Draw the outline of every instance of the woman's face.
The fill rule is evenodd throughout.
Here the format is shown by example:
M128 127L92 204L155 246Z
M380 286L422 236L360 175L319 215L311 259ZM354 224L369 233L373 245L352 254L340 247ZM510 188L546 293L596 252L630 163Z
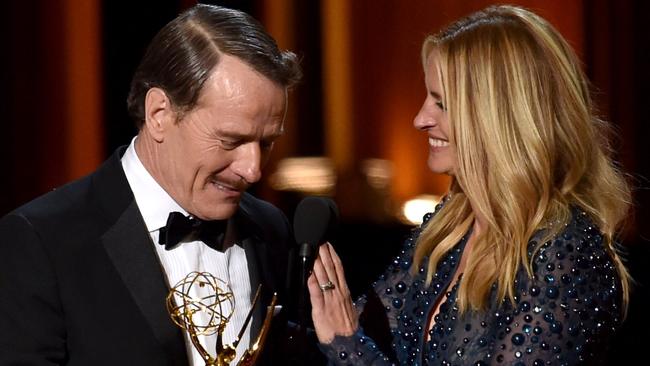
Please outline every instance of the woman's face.
M456 167L456 159L455 146L449 142L449 125L447 109L443 96L443 91L438 71L438 53L434 50L429 54L425 67L425 83L427 94L423 104L419 112L414 119L414 127L426 133L428 137L429 150L428 163L429 168L435 173L439 173L453 175Z

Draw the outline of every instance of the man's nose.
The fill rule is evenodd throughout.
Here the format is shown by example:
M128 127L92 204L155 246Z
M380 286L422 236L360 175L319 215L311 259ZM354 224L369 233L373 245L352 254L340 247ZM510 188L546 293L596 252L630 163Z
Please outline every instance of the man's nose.
M235 162L233 162L233 171L249 184L255 183L261 179L261 150L258 142L250 142L250 143L240 146L238 155Z

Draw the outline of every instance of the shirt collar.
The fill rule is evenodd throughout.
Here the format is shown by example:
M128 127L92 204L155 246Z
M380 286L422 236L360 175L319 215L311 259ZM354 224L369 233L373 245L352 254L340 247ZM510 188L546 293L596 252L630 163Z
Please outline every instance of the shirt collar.
M128 182L134 195L135 200L149 232L155 231L166 225L168 216L170 212L177 211L186 215L188 214L160 185L151 175L144 166L136 153L135 146L136 136L132 140L129 146L121 159L122 165Z

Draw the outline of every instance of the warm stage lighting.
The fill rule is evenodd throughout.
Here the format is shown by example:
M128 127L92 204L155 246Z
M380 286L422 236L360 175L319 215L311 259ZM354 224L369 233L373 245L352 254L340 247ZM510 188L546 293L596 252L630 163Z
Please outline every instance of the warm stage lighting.
M329 195L333 194L336 182L336 176L332 162L329 158L321 157L302 157L300 158L287 158L278 162L277 169L271 176L269 181L272 188L281 191L291 191L300 192L305 194L324 195Z
M393 173L392 168L392 164L389 160L381 159L367 159L361 162L361 171L366 177L368 184L375 189L382 191L388 189L390 185Z
M413 225L421 225L423 216L427 213L434 211L435 207L440 201L440 197L435 195L420 195L407 201L402 205L402 209L399 216L401 220L405 223Z

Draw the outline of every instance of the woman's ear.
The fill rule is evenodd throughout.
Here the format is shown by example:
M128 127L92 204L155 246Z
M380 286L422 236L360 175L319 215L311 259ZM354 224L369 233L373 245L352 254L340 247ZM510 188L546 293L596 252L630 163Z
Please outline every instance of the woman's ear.
M165 132L175 123L175 113L172 107L170 99L162 89L155 87L148 90L145 99L145 119L143 128L147 129L148 133L152 136L155 141L160 142L164 141Z

